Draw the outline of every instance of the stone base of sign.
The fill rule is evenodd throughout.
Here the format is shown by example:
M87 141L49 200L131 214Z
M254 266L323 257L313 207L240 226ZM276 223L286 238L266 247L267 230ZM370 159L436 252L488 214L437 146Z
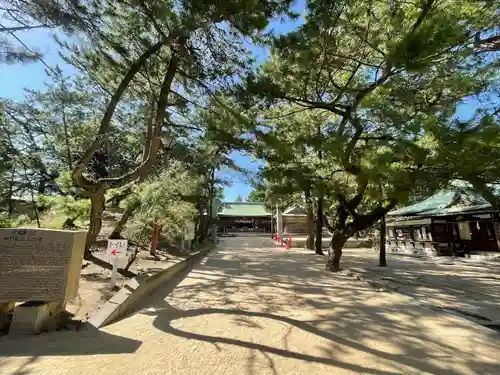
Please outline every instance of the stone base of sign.
M13 313L13 311L15 307L15 303L13 302L2 302L4 303L0 303L0 332L6 332L8 329L11 321L11 317Z
M53 302L43 302L32 301L21 304L15 308L11 324L9 330L9 335L29 335L38 334L44 331L50 330L54 330L60 327L62 318L64 309L61 303Z

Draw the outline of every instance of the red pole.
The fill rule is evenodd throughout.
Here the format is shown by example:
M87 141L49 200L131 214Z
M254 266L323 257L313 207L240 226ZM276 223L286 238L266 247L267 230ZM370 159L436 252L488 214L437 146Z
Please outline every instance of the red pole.
M152 255L156 255L156 252L159 235L160 234L161 228L159 225L155 224L153 224L152 235L150 251L151 256Z

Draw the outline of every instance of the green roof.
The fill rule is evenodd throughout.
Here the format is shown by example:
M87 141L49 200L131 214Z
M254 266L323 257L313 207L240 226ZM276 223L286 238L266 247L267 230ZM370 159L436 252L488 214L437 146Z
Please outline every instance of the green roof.
M466 212L491 209L491 205L479 194L474 189L464 186L458 186L450 189L440 191L428 198L420 202L389 212L387 216L433 216L458 214L462 212Z
M218 216L231 216L233 217L238 216L252 217L265 216L271 216L271 213L267 211L263 202L226 202L222 204L222 211L218 212Z
M300 207L296 206L292 206L288 208L283 212L283 216L307 216L307 214L305 210Z

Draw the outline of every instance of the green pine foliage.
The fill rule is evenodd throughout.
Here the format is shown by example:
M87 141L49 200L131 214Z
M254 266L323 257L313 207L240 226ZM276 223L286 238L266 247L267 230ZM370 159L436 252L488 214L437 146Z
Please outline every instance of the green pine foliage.
M307 16L303 25L284 35L270 39L271 51L270 57L257 72L249 74L236 93L243 107L264 111L258 120L265 123L266 131L255 130L256 137L263 143L257 149L268 162L264 172L267 180L281 189L299 185L315 185L316 196L324 196L328 203L325 223L334 235L327 269L338 269L342 246L347 238L370 226L396 205L403 203L416 191L430 190L449 180L450 175L468 174L449 165L446 173L442 173L446 157L454 159L457 155L449 145L443 153L436 147L453 138L468 151L472 151L472 136L467 134L468 141L463 144L455 116L458 107L464 100L482 95L484 99L496 89L498 80L498 56L484 51L484 37L498 34L495 28L499 21L496 2L483 3L427 0L416 2L398 1L384 2L311 0L307 2ZM477 179L479 170L469 165L470 175ZM474 132L476 137L488 137L486 130ZM480 118L468 126L483 128ZM488 147L482 138L482 151L491 150L491 142Z
M131 204L138 204L138 208L134 211L134 215L127 225L125 232L126 237L142 245L147 244L151 237L151 231L153 224L160 225L162 229L162 235L169 240L173 241L184 233L189 223L195 220L196 212L195 205L191 202L187 201L186 198L196 193L202 182L198 176L194 176L181 164L176 163L155 177L135 186L132 193L123 203L125 207Z
M498 80L500 43L498 1L452 0L385 1L307 0L303 22L283 35L269 29L270 23L284 17L295 19L290 0L183 1L173 2L154 0L117 2L65 0L36 1L6 0L9 24L0 26L5 48L2 58L15 60L44 58L16 41L23 29L46 28L54 31L65 62L77 72L67 78L58 67L50 67L46 88L27 91L23 101L0 100L0 212L4 221L13 224L12 197L39 197L38 209L59 214L67 224L89 224L88 247L101 228L101 214L105 208L120 202L125 211L121 224L128 236L143 244L153 223L161 224L167 237L176 239L190 219L196 221L196 241L204 241L212 222L203 218L213 214L213 202L223 200L222 188L230 183L219 175L221 171L246 172L228 156L237 149L265 161L249 201L265 201L268 206L296 204L313 207L333 235L328 268L337 270L344 240L376 223L387 211L417 196L425 195L457 178L470 182L494 204L499 205L489 184L499 182ZM270 50L263 63L248 46L252 43ZM477 103L478 111L464 119L462 108L466 103ZM60 32L71 32L71 39Z
M60 194L54 195L39 195L37 201L38 207L43 211L42 220L46 218L44 225L50 227L57 229L78 229L87 221L90 214L90 203L89 199L81 195L82 192L72 186L70 173L68 170L54 181L58 184Z

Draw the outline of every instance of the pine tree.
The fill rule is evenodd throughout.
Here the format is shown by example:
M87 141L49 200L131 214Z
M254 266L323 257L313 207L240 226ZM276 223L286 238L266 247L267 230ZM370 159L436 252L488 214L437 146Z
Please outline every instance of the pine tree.
M291 104L315 113L328 113L332 120L325 124L320 147L323 166L319 176L331 181L322 187L322 195L328 202L324 214L324 223L333 234L326 269L339 271L342 247L350 236L371 226L399 203L404 201L428 177L428 171L435 165L432 151L425 143L425 137L442 124L452 121L457 106L465 97L490 92L497 79L497 56L489 55L496 48L485 50L480 42L491 34L496 41L498 15L492 2L479 7L475 1L462 2L429 0L416 3L397 1L382 3L343 1L334 3L318 0L307 2L308 16L304 24L292 32L274 39L270 58L256 74L252 72L238 94L242 104L248 107L266 105L278 108Z

